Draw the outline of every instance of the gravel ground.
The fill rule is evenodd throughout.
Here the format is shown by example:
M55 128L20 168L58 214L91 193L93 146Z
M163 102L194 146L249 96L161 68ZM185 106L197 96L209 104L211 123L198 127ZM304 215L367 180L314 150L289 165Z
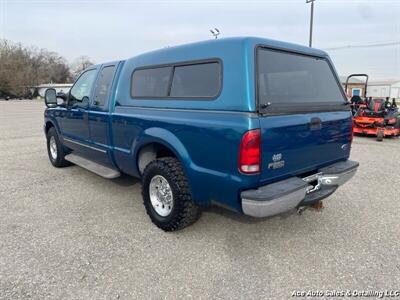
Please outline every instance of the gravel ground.
M388 139L380 143L371 138L355 137L351 158L362 164L351 182L340 189L325 202L325 209L321 212L306 210L302 216L291 214L260 220L234 214L219 208L212 208L206 211L198 222L185 230L174 233L165 233L153 226L145 213L140 194L140 182L127 176L114 180L106 180L76 166L60 169L53 168L48 161L42 127L44 105L36 101L0 101L0 298L70 299L193 298L227 298L240 299L291 298L293 291L360 290L400 290L400 217L400 139Z

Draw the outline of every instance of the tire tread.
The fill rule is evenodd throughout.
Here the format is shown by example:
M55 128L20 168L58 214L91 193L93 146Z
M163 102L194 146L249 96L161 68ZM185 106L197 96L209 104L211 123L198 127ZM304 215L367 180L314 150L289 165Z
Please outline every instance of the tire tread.
M160 158L148 164L143 173L142 193L144 205L149 216L154 224L165 231L174 231L182 229L194 223L200 217L200 208L192 201L190 189L183 169L179 161L173 157L163 157L165 158ZM165 223L160 221L156 218L153 215L151 204L146 194L148 188L144 183L149 174L155 167L166 172L170 177L166 179L173 182L171 183L177 186L180 195L174 195L174 210L177 209L175 216L171 221Z

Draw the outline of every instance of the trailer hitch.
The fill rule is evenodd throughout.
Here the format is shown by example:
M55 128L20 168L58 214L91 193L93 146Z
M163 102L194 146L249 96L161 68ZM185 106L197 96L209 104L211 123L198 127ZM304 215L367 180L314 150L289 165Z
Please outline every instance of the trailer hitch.
M309 205L307 205L301 206L297 208L297 214L302 215L303 212L309 208L313 209L317 211L322 211L324 208L323 201L321 200L318 201L313 203Z

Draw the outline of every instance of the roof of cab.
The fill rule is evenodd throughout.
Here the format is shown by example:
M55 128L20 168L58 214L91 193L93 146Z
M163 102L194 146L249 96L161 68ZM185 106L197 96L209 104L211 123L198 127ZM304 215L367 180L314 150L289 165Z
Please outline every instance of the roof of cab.
M302 53L317 56L327 56L327 53L321 50L297 44L274 40L256 37L231 37L229 38L213 39L176 46L168 47L144 53L127 60L143 61L144 62L150 59L153 60L158 57L159 57L163 60L167 61L179 54L186 54L188 57L190 53L194 54L198 51L203 51L203 54L209 52L211 53L216 50L221 51L243 49L252 50L258 45L279 49Z

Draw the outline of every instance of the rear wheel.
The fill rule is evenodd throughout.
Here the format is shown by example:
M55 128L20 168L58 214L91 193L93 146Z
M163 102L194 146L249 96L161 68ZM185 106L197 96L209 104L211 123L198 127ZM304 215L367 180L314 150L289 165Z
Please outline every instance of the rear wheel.
M70 163L69 162L65 160L65 156L64 149L61 143L60 142L58 135L54 127L52 127L48 130L47 135L47 147L49 159L53 166L56 167L64 167L70 165Z
M158 227L165 231L173 231L181 229L194 223L200 215L200 209L192 200L190 191L187 180L181 165L176 158L168 157L155 160L147 165L144 171L142 179L142 194L145 208L147 213L154 224Z

